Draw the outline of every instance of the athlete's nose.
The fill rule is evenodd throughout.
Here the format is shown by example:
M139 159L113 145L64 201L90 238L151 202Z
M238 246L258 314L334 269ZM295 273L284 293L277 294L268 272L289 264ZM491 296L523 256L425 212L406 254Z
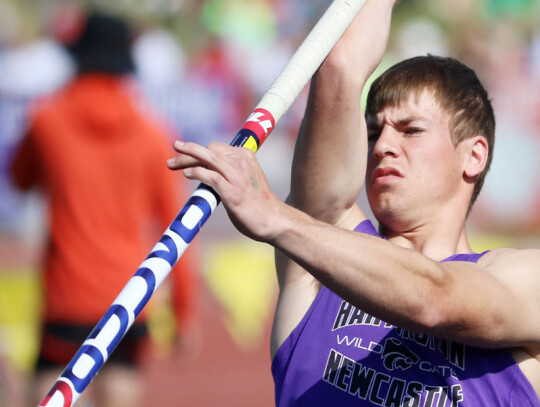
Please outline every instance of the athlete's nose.
M397 156L399 151L398 142L398 133L395 128L387 124L384 124L380 134L372 148L372 153L375 158L381 159L389 155L393 156Z

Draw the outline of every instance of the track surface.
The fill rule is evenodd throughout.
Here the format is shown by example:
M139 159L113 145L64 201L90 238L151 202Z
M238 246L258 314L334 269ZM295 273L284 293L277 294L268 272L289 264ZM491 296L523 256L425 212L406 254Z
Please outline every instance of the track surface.
M181 406L192 407L274 407L273 381L271 376L269 351L270 321L268 321L267 326L260 342L250 350L241 349L232 339L222 321L222 310L211 294L205 291L201 298L201 317L203 321L200 348L195 355L179 362L150 358L146 364L146 372L149 387L144 406L177 407Z

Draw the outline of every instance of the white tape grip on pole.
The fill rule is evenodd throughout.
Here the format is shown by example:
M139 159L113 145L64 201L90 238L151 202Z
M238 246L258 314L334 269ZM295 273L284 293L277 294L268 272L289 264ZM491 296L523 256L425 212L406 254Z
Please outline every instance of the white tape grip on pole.
M288 109L321 64L363 6L366 0L335 0L329 7L300 46L256 107L265 109L271 112L277 122Z

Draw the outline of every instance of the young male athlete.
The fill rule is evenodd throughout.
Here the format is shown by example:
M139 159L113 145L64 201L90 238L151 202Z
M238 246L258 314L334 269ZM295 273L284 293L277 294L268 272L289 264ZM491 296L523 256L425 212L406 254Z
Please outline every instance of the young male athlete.
M365 121L359 98L366 81L384 55L394 0L369 0L313 78L306 113L295 150L289 206L273 196L262 171L250 151L213 143L205 148L191 143L175 145L180 155L168 162L169 167L212 186L220 195L232 221L244 235L274 245L280 292L272 335L273 372L278 406L539 406L540 385L540 250L497 249L481 254L472 253L465 231L465 220L482 183L492 155L495 122L489 99L473 71L453 59L427 56L404 61L386 71L371 87ZM355 203L364 181L371 207L380 225L379 235Z

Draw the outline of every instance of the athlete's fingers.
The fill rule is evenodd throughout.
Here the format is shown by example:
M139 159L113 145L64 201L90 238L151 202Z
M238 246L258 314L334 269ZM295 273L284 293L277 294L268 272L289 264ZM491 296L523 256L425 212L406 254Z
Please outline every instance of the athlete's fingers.
M188 153L191 151L195 152L198 150L199 152L205 149L211 150L216 152L225 154L230 151L233 151L236 147L231 146L226 144L215 142L211 142L205 147L199 144L191 142L183 142L178 140L174 142L173 146L175 150L181 153Z
M207 148L195 143L175 141L174 146L175 150L179 152L180 155L167 161L167 166L171 169L176 170L180 169L180 170L192 167L201 166L221 172L230 170L227 163L226 156L227 152L232 147L217 143L211 143Z
M194 153L197 146L195 143L187 143L179 141L175 141L173 146L176 151L181 154L177 156L168 160L167 161L167 165L170 169L177 170L187 168L192 166L203 165L203 161L201 161L201 151L196 156ZM202 150L205 147L199 146ZM194 145L190 148L189 148L191 144Z
M166 163L167 167L172 170L180 170L201 164L199 160L187 155L180 155L175 157L168 159Z
M232 182L235 180L238 182L245 176L244 172L249 172L254 166L258 166L254 153L250 150L245 148L237 147L215 142L211 143L206 147L193 143L188 143L176 142L174 147L180 154L178 157L168 160L167 165L172 169L184 169L198 167L202 167L219 172L223 177Z
M189 179L198 180L214 188L226 202L228 197L233 197L233 203L240 194L238 188L250 183L256 173L261 171L254 154L251 150L219 143L211 143L206 147L193 143L175 142L174 147L181 155L167 161L167 165L172 169L179 169L184 171L184 175Z

